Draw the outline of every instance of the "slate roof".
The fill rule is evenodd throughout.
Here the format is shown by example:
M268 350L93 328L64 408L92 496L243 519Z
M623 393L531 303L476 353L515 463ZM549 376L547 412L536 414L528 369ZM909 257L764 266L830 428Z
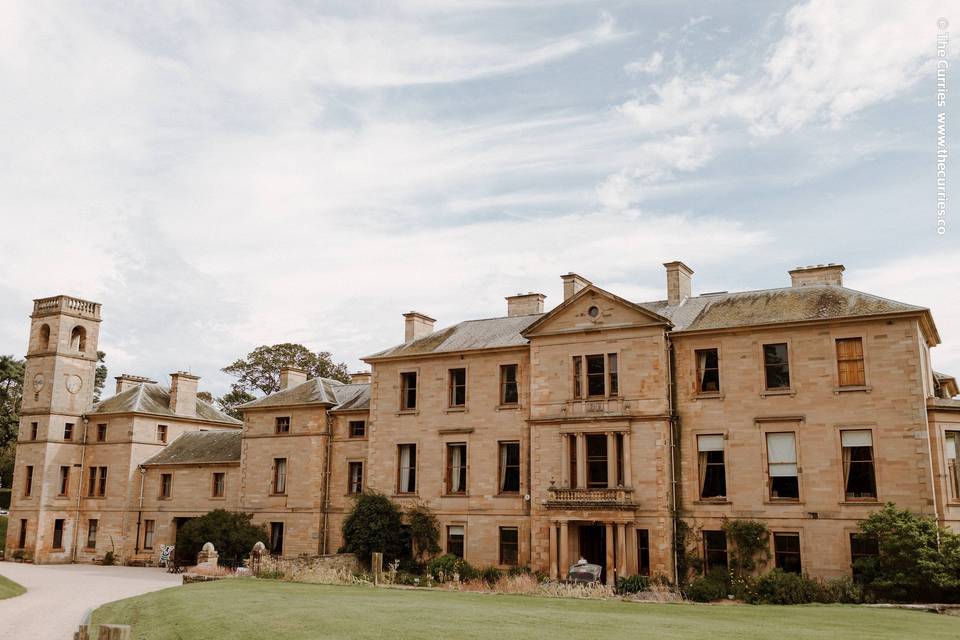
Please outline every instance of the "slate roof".
M206 464L239 462L241 455L241 433L237 431L202 431L184 433L168 445L161 451L143 463L144 466L155 465L180 464Z
M170 391L168 387L154 383L144 383L97 403L91 411L91 415L125 413L142 413L166 416L173 418L190 419L190 416L184 416L174 413L170 407ZM196 404L196 417L201 420L239 426L241 422L218 410L204 401L197 399Z
M337 380L322 378L313 378L301 384L258 399L242 405L240 409L253 409L283 406L310 405L329 405L334 410L368 409L370 397L370 384L345 384Z
M422 338L387 349L366 357L364 360L435 353L453 352L466 350L498 348L524 345L529 342L520 333L546 314L532 314L528 315L464 321L450 327L436 331Z
M812 285L731 293L707 294L688 298L674 306L665 301L641 302L636 305L671 321L672 331L707 330L820 320L849 318L896 313L929 311L925 308L895 301L843 287L828 285ZM408 343L401 344L368 356L364 360L524 345L529 342L521 332L547 314L531 315L464 321Z
M669 305L666 301L648 302L640 305L671 320L674 331L686 331L731 328L830 319L838 319L907 312L924 312L925 308L907 304L846 288L832 285L812 285L732 293L707 294L689 298L677 305Z

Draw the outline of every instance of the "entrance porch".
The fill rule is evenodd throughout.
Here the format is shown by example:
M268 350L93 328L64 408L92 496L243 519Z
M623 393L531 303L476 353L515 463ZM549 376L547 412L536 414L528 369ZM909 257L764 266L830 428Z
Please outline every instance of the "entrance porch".
M564 579L570 566L582 558L592 564L600 565L603 569L601 580L611 586L615 584L616 578L637 574L637 530L633 522L614 518L608 520L561 520L551 521L549 527L549 563L551 579Z

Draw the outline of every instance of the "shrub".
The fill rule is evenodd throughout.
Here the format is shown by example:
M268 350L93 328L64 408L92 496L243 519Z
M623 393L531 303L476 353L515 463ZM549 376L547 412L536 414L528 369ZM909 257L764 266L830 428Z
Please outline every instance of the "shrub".
M620 577L616 581L616 593L623 594L636 593L649 590L650 584L650 580L647 576L637 575Z
M218 509L188 521L178 530L175 550L176 560L179 565L192 565L196 563L197 555L206 541L213 544L223 564L240 564L250 553L257 541L267 541L268 537L265 527L255 525L251 522L252 514Z
M858 604L865 602L864 594L862 587L849 576L842 577L827 581L821 585L822 591L821 597L817 602L830 603Z
M726 598L729 592L729 579L727 573L720 571L713 571L690 582L684 592L686 597L691 600L698 602L709 602L715 600Z
M475 578L477 574L476 570L463 559L457 556L450 554L445 554L435 558L429 563L428 568L430 575L439 582L443 582L454 579L454 574L458 575L461 581L469 580Z
M105 553L102 562L103 566L113 566L116 561L115 555L113 551L109 551Z
M780 605L805 604L824 600L824 589L820 583L800 575L783 571L779 569L775 569L770 572L756 579L754 583L754 597L749 601L753 604L776 604Z
M406 512L412 544L416 550L417 559L423 556L431 557L440 550L439 544L440 532L438 520L431 510L425 505L418 503L408 508Z
M347 552L354 553L361 562L369 565L373 551L383 553L385 562L398 558L403 555L402 526L401 513L397 505L384 495L373 491L368 491L358 496L352 509L344 521L342 529L344 541L343 547Z
M478 578L490 585L495 585L504 573L501 570L493 566L489 566L478 569L476 573Z
M864 592L867 597L882 600L960 602L960 536L947 529L940 528L932 518L915 515L906 510L897 509L891 502L859 524L861 532L877 540L879 552L877 557L857 559L855 567L860 574Z
M730 566L734 573L741 576L750 574L757 568L759 560L769 560L769 531L764 523L753 520L734 519L725 521L722 528L728 539L733 544L730 553Z

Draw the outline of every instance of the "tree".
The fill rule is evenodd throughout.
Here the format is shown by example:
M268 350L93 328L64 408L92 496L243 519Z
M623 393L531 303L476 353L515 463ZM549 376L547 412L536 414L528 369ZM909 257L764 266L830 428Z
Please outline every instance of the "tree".
M197 399L202 401L208 404L214 404L215 400L211 392L207 391L198 391L197 395Z
M344 521L342 528L345 551L355 554L362 563L369 564L373 552L383 552L385 561L399 559L403 552L402 536L401 532L402 524L400 509L386 495L370 491L356 497L353 508Z
M232 386L233 390L240 390L250 393L272 394L279 390L279 372L282 367L293 367L304 370L310 378L322 377L335 379L345 383L349 382L350 378L346 364L333 362L330 352L313 352L302 344L284 343L270 346L265 345L257 347L246 356L225 367L221 370L238 378Z
M860 575L865 590L882 599L900 601L922 601L929 602L960 601L960 535L939 526L933 518L916 515L889 502L882 510L873 513L859 525L861 534L876 541L879 554L873 557L861 557L853 565Z
M206 542L213 543L222 563L237 565L249 555L257 541L268 543L268 533L263 525L254 525L251 521L253 514L228 511L219 509L190 520L180 527L177 533L175 552L177 563L181 565L195 565L198 552Z
M257 398L255 396L241 389L234 387L231 391L217 399L217 403L223 412L239 420L242 419L242 412L238 407Z
M410 534L417 560L423 559L424 555L428 558L440 551L439 541L440 533L438 520L430 508L424 504L418 503L407 509L407 519L409 523Z
M19 426L19 415L22 398L25 366L25 361L17 359L13 356L0 356L0 448L15 442L17 437Z
M106 356L105 352L98 350L97 353L97 362L99 363L95 370L94 393L93 402L100 402L102 392L106 382L108 374L108 370L105 364L104 365Z

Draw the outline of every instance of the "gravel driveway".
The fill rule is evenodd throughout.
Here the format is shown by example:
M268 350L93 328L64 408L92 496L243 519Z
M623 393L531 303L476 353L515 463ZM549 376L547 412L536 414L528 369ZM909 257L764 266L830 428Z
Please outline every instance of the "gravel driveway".
M30 639L43 640L70 640L86 613L105 603L177 585L182 582L181 576L166 573L166 569L91 565L37 565L7 562L0 562L0 574L24 586L28 592L20 596L0 601L0 640Z

